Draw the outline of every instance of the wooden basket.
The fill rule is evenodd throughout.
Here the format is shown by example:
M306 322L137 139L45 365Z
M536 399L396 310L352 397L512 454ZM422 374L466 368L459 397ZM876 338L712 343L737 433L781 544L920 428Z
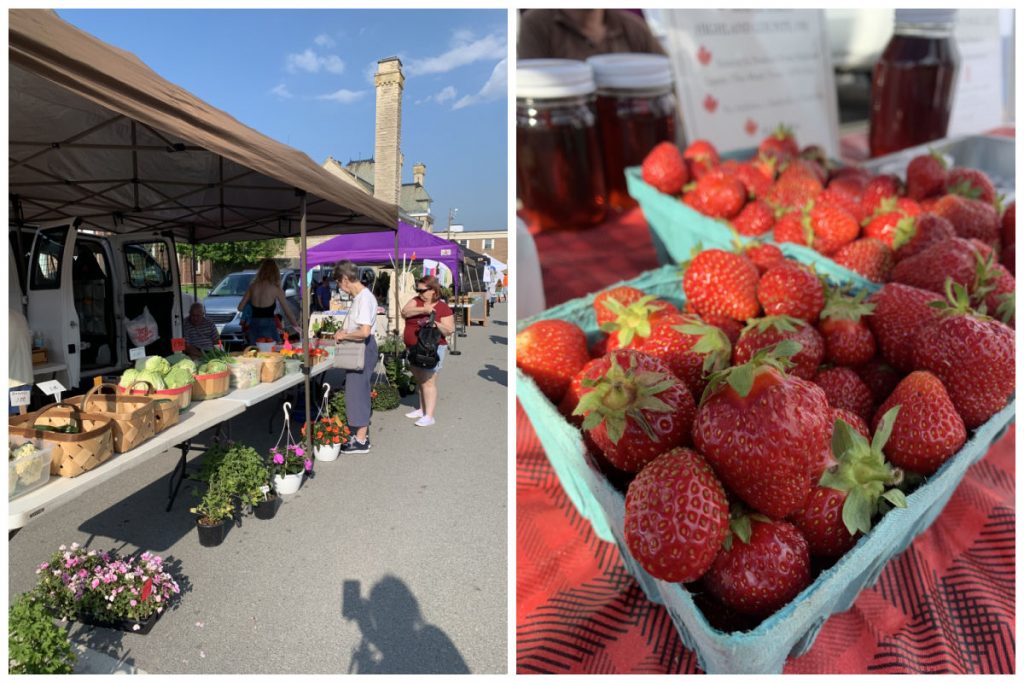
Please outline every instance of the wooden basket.
M191 403L193 384L186 385L188 386L172 389L149 390L153 393L133 388L129 389L120 386L119 389L122 393L129 393L133 395L152 395L154 399L169 399L175 404L180 412L187 410Z
M271 353L262 353L259 357L263 362L261 370L261 382L266 383L275 381L284 376L285 372L284 357L279 354Z
M104 383L93 388L82 397L76 397L67 401L87 413L91 412L105 415L112 420L113 441L115 453L123 453L130 450L156 434L156 405L151 397L118 394L118 388L116 384ZM111 390L110 394L98 392L105 389Z
M130 387L132 396L139 397L141 392L135 388L140 384L146 386L141 395L152 399L154 407L155 425L155 433L159 433L179 422L179 402L168 398L155 396L151 385L144 380L136 380ZM124 387L119 387L120 391L124 392Z
M51 474L66 477L75 477L99 466L113 456L113 437L112 420L104 415L84 412L73 405L61 402L46 407L37 412L11 417L9 421L9 434L39 440L54 447L50 470ZM75 435L36 429L35 426L63 426L72 423L79 424L80 432Z
M226 395L230 390L231 373L228 369L222 372L195 376L192 386L192 400L199 400L214 399Z

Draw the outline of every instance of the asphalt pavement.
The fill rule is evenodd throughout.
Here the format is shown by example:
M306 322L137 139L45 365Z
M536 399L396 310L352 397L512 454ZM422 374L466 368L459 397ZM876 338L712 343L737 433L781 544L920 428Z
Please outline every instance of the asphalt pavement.
M375 414L371 428L372 452L315 465L314 476L285 501L272 521L245 516L217 548L200 547L190 507L196 500L187 481L170 513L165 511L168 477L178 457L175 449L32 521L9 541L9 595L12 599L35 585L35 568L61 545L76 542L92 548L155 552L176 567L184 591L177 607L166 612L147 636L73 624L71 641L90 655L80 663L80 672L120 671L171 674L506 673L507 656L507 304L498 304L489 325L472 327L457 343L462 355L447 357L439 379L440 396L436 426L421 429L404 416L415 397L405 398L400 409ZM264 452L277 440L281 425L279 404L270 399L231 421L231 436ZM192 442L204 446L213 436L209 431ZM201 452L190 452L190 467L197 467Z

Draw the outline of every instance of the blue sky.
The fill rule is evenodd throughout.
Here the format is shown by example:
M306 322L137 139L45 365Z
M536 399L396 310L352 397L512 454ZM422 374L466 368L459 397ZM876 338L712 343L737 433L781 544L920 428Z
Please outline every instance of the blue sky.
M412 164L423 161L427 167L425 186L432 197L436 226L446 225L449 207L459 208L456 220L469 230L507 228L507 26L506 10L78 10L58 10L60 17L102 40L137 55L156 72L259 131L306 153L319 165L330 155L341 162L373 156L375 99L372 77L378 58L400 56L406 78L402 117L403 182L412 182Z

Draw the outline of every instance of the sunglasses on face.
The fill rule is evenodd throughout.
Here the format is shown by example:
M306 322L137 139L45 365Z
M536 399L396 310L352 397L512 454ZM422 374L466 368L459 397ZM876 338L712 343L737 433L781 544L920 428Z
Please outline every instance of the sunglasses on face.
M426 289L416 289L415 291L420 294L425 293L432 290Z

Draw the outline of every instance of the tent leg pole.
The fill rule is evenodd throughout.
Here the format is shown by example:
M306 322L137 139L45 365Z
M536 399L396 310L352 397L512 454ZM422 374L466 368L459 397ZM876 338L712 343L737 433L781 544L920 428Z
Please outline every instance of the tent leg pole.
M306 282L307 268L307 201L306 194L303 190L301 194L300 245L300 268L301 272L300 281L302 288L300 319L301 326L299 339L303 339L303 365L305 409L304 419L305 425L303 440L303 446L307 453L312 453L311 444L311 434L312 430L310 426L311 408L310 351L310 345L311 341L308 337L309 321L309 286Z
M195 301L198 301L196 272L197 268L196 245L193 235L193 240L191 244L192 277L193 283L193 296Z
M399 230L396 228L394 239L394 262L395 266L393 279L394 283L394 299L395 311L394 309L395 321L394 334L398 337L400 329L399 318L401 314L401 308L399 294L399 276L398 267L399 251L400 247L399 242Z
M454 310L456 311L455 322L455 329L452 336L452 343L448 353L451 355L461 355L461 353L457 347L457 339L459 335L458 331L459 325L459 319L462 309L456 307ZM454 298L457 306L458 305L459 291L458 280L453 277L454 293Z

